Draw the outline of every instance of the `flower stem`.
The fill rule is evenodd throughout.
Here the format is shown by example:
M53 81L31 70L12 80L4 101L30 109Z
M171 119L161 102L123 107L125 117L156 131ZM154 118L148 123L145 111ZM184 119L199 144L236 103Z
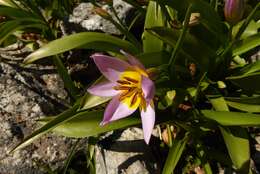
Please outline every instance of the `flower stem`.
M179 50L182 45L185 38L186 33L188 29L188 26L190 18L192 8L192 4L190 4L186 12L186 13L185 17L182 31L178 39L175 47L172 53L170 60L168 64L168 68L171 70L176 60L177 54Z

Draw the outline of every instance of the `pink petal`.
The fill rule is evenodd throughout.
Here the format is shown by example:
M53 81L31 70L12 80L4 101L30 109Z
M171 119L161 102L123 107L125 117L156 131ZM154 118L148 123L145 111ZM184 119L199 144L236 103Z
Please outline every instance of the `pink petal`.
M144 93L144 96L147 102L150 102L153 98L155 93L155 89L154 82L148 78L144 76L142 76L142 89Z
M121 53L125 55L128 59L128 61L131 65L136 66L144 70L145 70L145 67L144 66L138 59L131 55L122 50L120 50Z
M132 114L135 110L130 109L128 106L123 103L120 102L118 98L120 97L118 96L114 96L107 106L105 110L104 117L102 122L101 125L107 124L109 122L117 120L123 118Z
M95 63L100 71L105 77L111 81L115 81L118 80L120 73L126 70L131 65L126 62L119 59L113 57L100 54L95 54L91 56L93 59Z
M153 107L149 104L147 107L146 111L144 112L142 109L141 114L142 126L144 135L144 139L146 143L146 144L150 144L149 143L151 136L152 132L155 122L155 111Z
M116 86L116 84L111 82L103 82L93 85L87 89L88 92L93 95L104 97L111 97L117 95L119 91L113 89L114 86Z

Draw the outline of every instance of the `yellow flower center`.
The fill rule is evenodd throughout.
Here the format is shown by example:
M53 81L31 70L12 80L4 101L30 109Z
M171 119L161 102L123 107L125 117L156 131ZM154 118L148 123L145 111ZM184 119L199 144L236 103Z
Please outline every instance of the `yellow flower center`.
M131 69L127 70L121 74L120 78L117 81L117 86L114 87L115 90L119 90L120 92L119 96L119 100L124 103L131 109L137 109L139 106L141 110L146 110L146 102L144 97L144 93L143 93L141 81L142 75L148 77L148 74L143 70L137 67L131 67Z

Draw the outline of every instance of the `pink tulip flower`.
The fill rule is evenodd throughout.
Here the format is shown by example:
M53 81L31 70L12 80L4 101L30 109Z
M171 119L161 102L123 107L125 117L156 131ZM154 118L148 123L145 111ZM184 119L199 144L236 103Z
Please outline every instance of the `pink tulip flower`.
M148 144L150 139L155 122L155 112L153 103L153 99L155 92L155 87L153 81L149 78L149 74L141 62L134 57L122 51L123 54L127 57L127 61L120 60L120 59L100 54L95 54L91 56L100 71L108 80L107 82L103 82L92 86L87 91L93 95L104 97L112 97L112 99L107 106L105 110L103 120L100 125L104 125L112 121L120 119L128 116L135 112L138 107L141 114L142 125L144 136L144 141Z

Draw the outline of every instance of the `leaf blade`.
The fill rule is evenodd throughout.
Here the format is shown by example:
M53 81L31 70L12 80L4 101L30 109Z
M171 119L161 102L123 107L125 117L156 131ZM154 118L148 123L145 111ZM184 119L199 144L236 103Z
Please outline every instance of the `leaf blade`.
M240 55L246 52L259 46L260 44L260 33L257 33L257 34L250 36L244 39L239 41L234 47L232 51L232 55L235 56Z
M147 9L145 21L145 28L149 28L157 26L163 26L163 17L161 8L157 2L155 1L149 1L149 3ZM158 52L163 50L163 42L159 39L152 35L146 31L145 30L142 37L143 43L143 49L144 53L153 52Z
M207 118L215 121L220 124L224 126L259 126L260 124L260 115L258 114L244 113L238 112L220 111L205 110L201 110L201 113Z
M232 162L237 170L243 173L248 173L250 170L249 166L250 156L250 152L249 141L246 130L245 129L241 129L241 127L225 127L219 126L219 128L221 132L230 156ZM210 99L210 101L212 104L214 109L218 112L230 113L227 105L223 97L218 97L220 98ZM243 151L241 154L241 149L243 149ZM219 117L214 117L215 119Z
M91 32L81 32L83 33L79 33L63 37L63 38L58 39L51 42L39 49L34 52L25 58L24 63L28 64L40 59L46 57L62 53L69 50L77 48L83 48L100 50L104 51L105 50L120 52L120 49L124 49L124 50L129 52L135 54L139 52L137 48L134 45L127 41L122 40L113 36L108 35L103 33Z
M189 139L189 136L186 134L183 139L176 139L174 140L172 145L170 149L169 150L167 158L163 169L162 174L172 174L182 154L187 143Z
M75 115L72 119L66 122L61 124L53 129L54 132L60 135L77 138L82 138L95 135L113 130L135 125L140 124L141 122L139 118L132 116L112 122L103 126L100 126L100 122L102 121L103 115L103 111L85 111ZM50 120L51 122L51 117L40 120L41 123L46 123Z

